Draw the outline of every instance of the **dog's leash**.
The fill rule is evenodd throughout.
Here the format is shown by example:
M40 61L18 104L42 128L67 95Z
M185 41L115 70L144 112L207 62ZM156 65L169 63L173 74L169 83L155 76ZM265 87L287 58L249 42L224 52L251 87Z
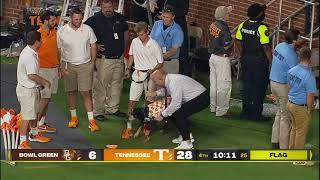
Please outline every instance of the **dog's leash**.
M164 118L163 122L164 120L164 123L163 127L161 131L163 132L161 133L165 133L165 130L169 129L168 128L168 122L167 118ZM163 109L166 109L168 105L167 99L168 95L167 90L164 86L165 94L165 108Z
M138 84L145 82L147 80L149 81L146 83L149 83L150 74L147 72L147 75L144 80L139 81L135 81L132 77L132 81L136 83L140 83ZM142 71L140 72L145 72L143 71ZM138 69L138 71L139 71L139 70Z

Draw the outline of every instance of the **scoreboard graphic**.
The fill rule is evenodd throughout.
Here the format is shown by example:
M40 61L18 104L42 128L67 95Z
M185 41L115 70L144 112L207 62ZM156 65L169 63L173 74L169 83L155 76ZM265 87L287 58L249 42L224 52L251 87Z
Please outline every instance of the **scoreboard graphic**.
M219 149L195 150L158 149L63 149L65 150L57 149L32 149L30 150L11 150L10 160L17 162L21 161L22 162L48 161L57 162L57 161L86 162L90 161L97 162L188 162L186 161L195 162L210 162L223 161L227 162L230 161L307 161L312 160L312 150L223 150Z

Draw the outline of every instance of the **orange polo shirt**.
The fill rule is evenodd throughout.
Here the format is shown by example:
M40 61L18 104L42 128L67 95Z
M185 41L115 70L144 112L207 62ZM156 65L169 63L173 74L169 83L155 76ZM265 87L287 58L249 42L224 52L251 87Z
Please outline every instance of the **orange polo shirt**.
M58 66L59 64L58 56L57 39L57 31L54 29L50 30L49 32L41 28L37 31L41 33L41 39L42 41L41 46L38 52L39 64L40 68L53 68Z

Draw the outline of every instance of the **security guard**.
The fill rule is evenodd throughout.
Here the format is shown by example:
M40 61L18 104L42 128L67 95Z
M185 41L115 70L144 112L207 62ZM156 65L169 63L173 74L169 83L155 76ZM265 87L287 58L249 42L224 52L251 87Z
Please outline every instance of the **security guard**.
M123 57L124 50L127 49L129 37L128 25L124 16L114 11L113 0L100 0L101 11L97 13L86 21L85 24L89 25L93 30L97 37L98 42L97 46L99 51L102 55L102 57L97 59L96 65L97 75L94 81L93 90L93 106L95 118L100 121L106 121L105 114L112 115L119 117L126 117L126 113L119 111L119 107L122 88L125 67Z
M249 19L240 24L236 33L237 45L238 49L241 53L241 58L240 58L242 70L243 91L242 98L242 112L240 117L244 119L263 120L270 120L262 116L263 106L263 102L265 95L266 89L268 85L269 73L269 64L271 64L272 58L271 48L269 45L270 40L267 34L268 28L263 22L265 15L266 6L255 3L249 6L247 13Z

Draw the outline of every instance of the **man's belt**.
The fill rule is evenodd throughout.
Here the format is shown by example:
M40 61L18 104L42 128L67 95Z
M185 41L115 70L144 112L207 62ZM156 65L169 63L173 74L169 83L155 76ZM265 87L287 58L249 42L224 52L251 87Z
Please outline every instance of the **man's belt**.
M19 83L16 85L27 89L36 89L41 90L45 87L41 86L38 86L30 88L24 86Z
M132 81L139 84L144 82L149 79L150 75L148 72L147 75L145 79L141 81L137 81L133 80L133 79L132 77ZM146 71L147 73L148 70L139 70L137 71L145 72Z
M298 106L307 106L307 104L299 104L295 103L290 100L289 101L289 102Z
M143 72L148 72L148 70L138 70L136 71Z
M123 55L102 55L103 58L108 59L118 59Z

